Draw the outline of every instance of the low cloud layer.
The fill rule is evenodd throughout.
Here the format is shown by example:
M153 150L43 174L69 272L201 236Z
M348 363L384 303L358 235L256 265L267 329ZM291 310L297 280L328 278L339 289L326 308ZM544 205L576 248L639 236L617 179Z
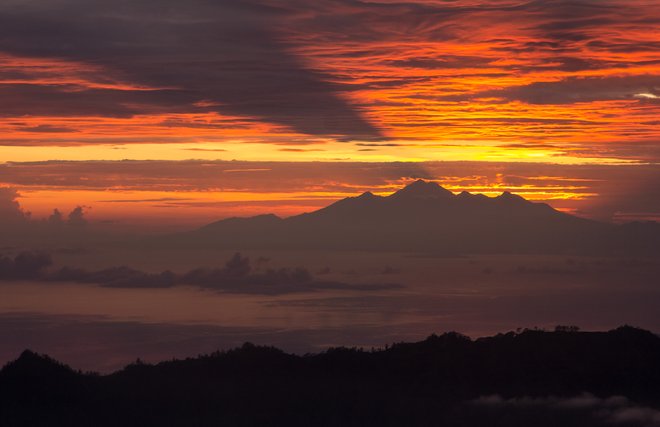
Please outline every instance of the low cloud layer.
M22 208L19 199L22 195L15 188L9 187L0 187L0 231L11 232L22 232L26 231L45 232L79 230L88 224L85 214L86 206L77 206L65 216L59 209L55 208L47 218L37 219L32 218L32 213Z
M111 288L169 288L175 286L192 286L221 292L271 295L328 290L372 291L402 288L399 284L351 284L340 282L318 280L305 268L288 268L257 270L253 268L250 259L237 253L220 268L197 268L182 274L178 274L168 270L158 273L145 272L126 266L112 267L96 271L92 271L81 268L62 267L57 269L51 268L53 263L50 255L42 252L21 252L13 258L6 256L0 258L0 281L19 280L34 280L46 282L66 282L95 284Z
M528 397L504 398L498 395L485 396L473 401L474 405L484 407L508 409L519 409L534 410L534 408L553 411L559 413L563 413L569 416L573 413L589 413L593 421L600 422L606 425L618 425L648 427L660 426L660 409L639 405L622 396L615 396L604 398L588 394L582 395L568 398L564 397Z
M16 189L8 187L0 187L0 220L6 224L10 224L23 222L29 220L30 214L22 209L18 201L19 194Z

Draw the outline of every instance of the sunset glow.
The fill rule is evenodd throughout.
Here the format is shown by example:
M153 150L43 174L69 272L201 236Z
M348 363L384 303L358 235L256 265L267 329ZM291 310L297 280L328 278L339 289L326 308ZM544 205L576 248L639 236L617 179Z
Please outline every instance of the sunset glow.
M496 162L622 166L657 165L660 159L660 40L654 28L660 18L656 1L629 1L531 2L508 0L481 2L472 0L348 3L329 1L269 7L269 2L219 5L186 12L176 9L150 16L136 6L123 14L104 6L91 10L72 0L62 4L64 32L58 33L61 45L44 43L48 34L32 28L49 11L37 5L0 6L0 17L24 26L16 33L8 23L0 47L0 159L6 163L66 160L82 162L132 160L181 161L189 159L279 162ZM213 218L216 204L246 203L214 215L255 214L267 208L284 215L299 213L328 201L370 190L385 193L412 176L403 174L382 189L352 184L349 177L334 177L350 186L344 192L328 191L321 182L317 189L285 188L271 194L253 191L248 184L228 192L216 187L192 189L124 189L120 170L116 187L80 189L52 182L34 188L3 176L0 185L21 189L21 203L40 216L56 205L85 204L103 219L127 211L131 217L166 216L172 203L156 207L142 202L108 204L94 192L109 192L124 199L146 200L172 198L197 201L205 219ZM468 191L494 195L506 189L563 209L578 209L579 203L602 196L590 183L539 184L457 183L430 175L454 192ZM140 35L129 43L111 21ZM233 39L242 29L255 30L253 39ZM97 33L80 23L86 19L100 23ZM187 16L174 32L170 27L179 14ZM136 25L142 19L154 23L151 31ZM87 45L85 37L98 38L97 45ZM219 21L221 31L205 26ZM572 179L570 169L562 169L568 180Z

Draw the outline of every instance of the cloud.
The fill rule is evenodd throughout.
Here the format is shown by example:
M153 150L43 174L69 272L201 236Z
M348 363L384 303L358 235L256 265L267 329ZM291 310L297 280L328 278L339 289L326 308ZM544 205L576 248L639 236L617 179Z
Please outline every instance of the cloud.
M63 0L53 1L5 1L0 8L0 94L5 101L0 107L0 114L7 120L29 114L33 132L11 127L1 142L7 145L82 145L124 143L215 143L236 138L296 144L311 141L305 133L320 137L314 142L376 140L386 137L418 141L458 140L507 142L522 138L567 142L591 148L600 142L657 140L657 128L647 122L656 99L639 94L658 95L653 82L650 87L640 80L657 74L659 44L649 36L659 21L646 0L429 1L285 0L274 2L263 0L195 0L188 2L145 0ZM411 158L428 157L430 147L421 153L411 146L404 155ZM574 127L527 119L573 120ZM507 100L540 106L532 110L523 105L500 106ZM599 102L629 100L628 109ZM124 133L115 132L118 124L127 127ZM63 122L77 132L64 132ZM590 135L589 140L576 142L582 135Z
M84 207L80 206L76 206L68 215L67 224L71 226L77 227L81 227L87 225L87 221L84 215Z
M11 85L0 85L0 96L5 100L0 107L0 116L10 117L31 116L73 117L80 116L100 116L118 118L129 118L137 114L164 112L202 111L201 109L187 104L194 101L193 97L184 92L175 90L155 90L151 91L122 89L124 90L91 88L68 85L15 84ZM45 128L40 128L43 133Z
M430 69L451 69L480 68L487 67L495 60L490 57L467 56L459 55L445 55L447 54L436 57L432 56L428 57L412 57L404 59L386 60L385 64L396 67Z
M24 224L39 224L39 222L31 219L31 213L24 211L17 200L20 196L17 190L9 187L0 187L0 220L4 222L11 222L17 220ZM68 215L68 220L66 223L70 225L84 225L87 221L84 215L84 206L76 206ZM56 208L48 218L48 222L55 223L64 223L62 213Z
M48 218L48 222L53 225L56 226L61 226L64 222L63 217L61 212L56 208Z
M87 225L88 221L85 217L85 206L77 206L69 213L65 222L62 212L58 209L54 209L50 215L43 219L34 219L31 213L24 210L18 200L20 193L13 187L0 187L0 231L4 232L4 237L8 239L6 243L11 242L25 242L27 238L36 237L44 243L54 237L53 231L62 237L71 236L74 230L83 230L83 226Z
M513 86L502 89L485 91L470 95L471 98L487 98L494 97L503 99L507 101L519 101L530 104L569 104L599 101L626 100L637 100L649 102L655 102L660 94L660 76L649 75L641 76L613 77L569 77L562 80L550 82L536 82L520 86ZM640 97L641 92L650 96ZM457 100L463 99L459 96L453 98Z
M66 282L89 283L98 284L107 287L122 288L126 287L145 288L159 288L170 287L174 285L176 277L172 272L168 271L160 273L147 273L125 266L117 266L98 271L88 271L83 269L64 267L53 272L39 276L40 279L49 281L60 282Z
M502 408L533 408L533 407L550 409L558 412L585 411L591 414L592 419L613 425L624 424L645 427L653 427L660 426L660 410L635 404L625 397L621 396L615 396L604 398L585 393L574 397L525 397L507 398L497 395L483 396L473 401L474 405L485 407Z
M321 188L325 191L359 191L367 186L381 185L404 176L420 178L430 178L423 163L372 163L368 165L357 162L325 162L323 167L318 167L319 163L309 162L255 162L186 160L182 161L97 161L67 162L55 161L0 164L0 182L13 186L46 188L55 183L58 189L102 189L121 188L125 190L164 191L203 191L230 192L243 191L268 192L295 192ZM102 200L108 200L107 193Z
M12 280L35 279L41 278L46 269L52 265L52 260L49 254L41 252L22 252L13 259L5 256L0 257L0 280Z
M4 2L0 7L0 51L20 57L48 58L98 67L103 70L103 82L108 88L35 83L2 86L0 93L4 100L0 113L5 116L38 115L68 115L126 117L151 111L215 111L225 114L251 117L289 127L301 133L333 137L370 139L381 138L381 133L365 119L358 108L349 104L342 95L343 88L333 82L330 76L307 66L281 41L272 28L284 18L284 8L252 1L196 0L190 2L143 0L122 1L98 0L61 0L56 3L39 1L23 2Z
M161 203L164 202L190 202L196 200L191 198L173 197L161 197L163 198L140 199L112 199L100 200L97 202L106 203L134 203L157 202Z
M212 148L187 148L184 150L190 151L209 152L224 152L228 151L226 149Z
M65 127L60 127L49 125L42 124L36 126L19 128L18 130L22 132L41 133L67 133L76 132L76 130L71 128Z
M396 284L350 284L341 282L316 280L309 271L303 268L287 268L258 270L253 271L250 259L237 253L220 268L197 268L182 274L177 274L168 270L156 273L149 273L125 266L117 266L95 271L90 271L82 268L62 267L58 269L48 269L52 264L51 256L45 253L25 251L20 253L13 258L5 257L0 258L0 281L28 279L50 282L69 282L94 284L111 288L169 288L175 286L192 286L221 292L251 294L279 295L300 292L311 292L323 290L373 291L401 288Z
M3 225L11 225L17 223L22 223L28 221L30 217L30 213L23 210L17 200L20 195L16 189L9 187L0 187L0 228Z

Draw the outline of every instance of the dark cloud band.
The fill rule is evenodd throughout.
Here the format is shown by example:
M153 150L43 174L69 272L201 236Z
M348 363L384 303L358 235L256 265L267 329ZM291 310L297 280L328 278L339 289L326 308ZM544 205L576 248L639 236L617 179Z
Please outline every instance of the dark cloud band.
M271 29L282 13L279 9L251 2L198 0L184 3L173 1L105 1L62 0L54 3L37 1L0 6L0 52L21 56L51 58L101 66L107 74L102 78L111 81L123 81L158 90L138 91L114 89L75 89L54 85L33 85L0 88L13 102L3 104L1 115L93 115L124 117L149 110L174 111L200 111L198 105L206 105L205 109L233 115L252 117L288 127L301 133L350 139L377 139L382 136L379 130L366 121L359 110L343 99L340 86L331 83L329 77L304 65L301 60L292 54Z

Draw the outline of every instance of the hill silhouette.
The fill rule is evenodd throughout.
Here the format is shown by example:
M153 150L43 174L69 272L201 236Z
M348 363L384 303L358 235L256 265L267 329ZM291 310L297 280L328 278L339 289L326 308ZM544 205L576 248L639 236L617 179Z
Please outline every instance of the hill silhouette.
M77 372L47 357L27 351L0 371L0 424L4 426L44 425L55 426L97 425L102 426L165 425L169 426L252 425L320 426L441 425L460 426L497 425L612 425L588 411L601 403L611 411L614 405L635 405L655 417L660 402L660 338L649 332L628 326L607 332L578 332L571 328L559 328L553 332L529 330L473 340L457 333L433 335L421 342L395 344L385 349L366 351L353 348L334 348L320 354L300 356L285 353L275 348L245 344L240 348L184 360L175 360L152 365L138 361L113 374L102 376ZM563 408L575 410L568 415L558 410ZM617 425L641 425L623 422Z
M621 226L588 220L557 211L546 204L529 202L520 196L507 192L493 198L465 192L456 195L433 182L418 180L388 196L380 196L367 192L359 196L346 198L316 211L283 219L273 215L264 215L248 218L232 218L215 222L196 230L167 238L169 244L230 249L276 249L426 251L450 254L475 253L580 253L591 252L646 253L659 251L660 225L640 223L633 226Z

